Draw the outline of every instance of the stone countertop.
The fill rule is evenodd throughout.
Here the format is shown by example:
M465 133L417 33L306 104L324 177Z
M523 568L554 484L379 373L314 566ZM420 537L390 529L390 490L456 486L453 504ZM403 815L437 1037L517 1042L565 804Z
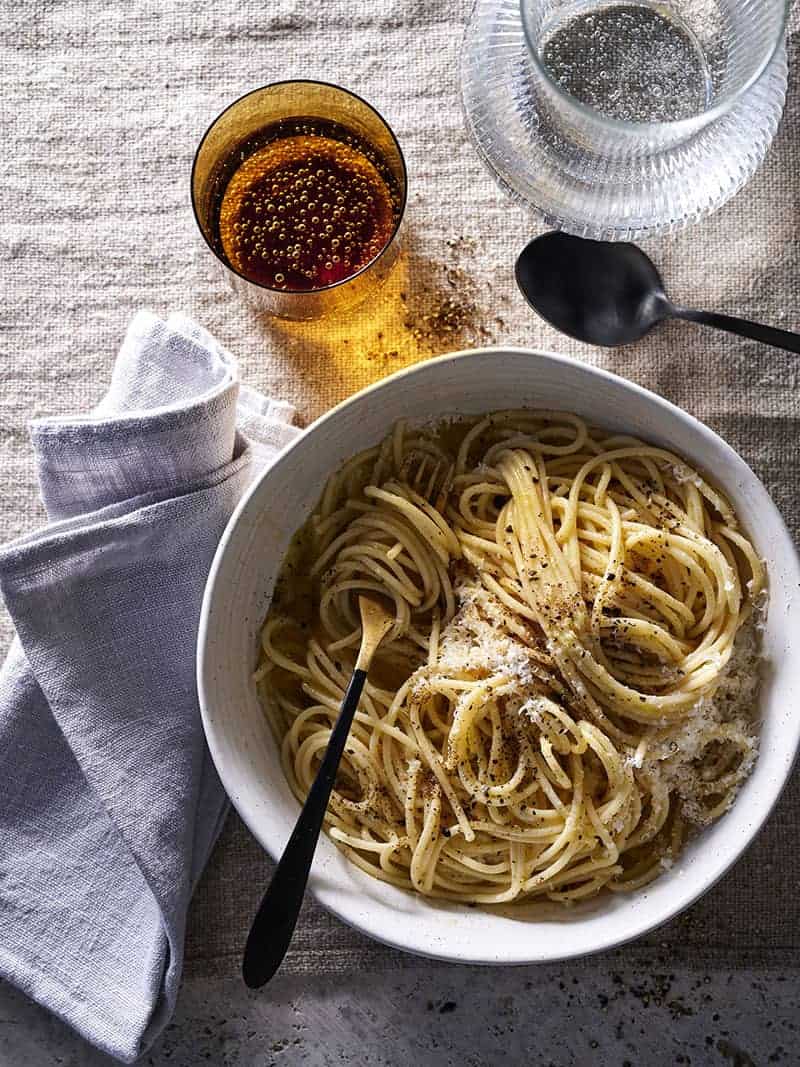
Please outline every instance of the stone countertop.
M689 1067L754 1067L798 1064L798 972L792 960L783 968L706 966L678 963L666 952L650 957L628 952L614 963L589 960L556 967L497 969L439 966L417 961L381 974L279 975L260 993L248 992L237 977L186 980L174 1020L152 1051L139 1062L155 1067L296 1067L397 1067L410 1063L448 1067L492 1067L496 1064L529 1064L533 1067ZM88 1048L80 1038L13 989L0 989L0 1064L4 1067L110 1067L115 1061Z

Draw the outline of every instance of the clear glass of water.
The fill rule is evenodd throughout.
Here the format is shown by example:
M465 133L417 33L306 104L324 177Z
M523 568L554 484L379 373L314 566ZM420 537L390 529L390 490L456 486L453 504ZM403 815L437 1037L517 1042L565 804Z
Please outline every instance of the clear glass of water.
M531 57L531 69L555 132L574 140L580 147L609 158L648 154L686 141L725 113L759 79L783 37L788 9L786 0L541 0L521 0L522 21Z
M775 134L785 102L787 69L784 35L791 0L475 0L462 52L462 95L467 128L482 159L505 191L558 227L585 236L611 240L630 240L676 229L717 209L739 190L759 167Z

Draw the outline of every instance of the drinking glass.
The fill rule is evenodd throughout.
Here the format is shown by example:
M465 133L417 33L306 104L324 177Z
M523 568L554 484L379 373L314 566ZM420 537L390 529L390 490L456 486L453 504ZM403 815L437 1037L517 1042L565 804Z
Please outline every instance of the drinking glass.
M786 63L783 41L789 3L781 0L477 0L463 50L462 85L467 124L480 153L503 186L558 226L586 236L623 238L671 229L717 208L740 188L759 165L775 132L785 99Z
M195 217L204 239L235 292L252 305L279 317L302 320L318 318L331 312L346 310L360 303L385 280L399 257L401 225L407 197L407 174L403 154L396 137L381 115L359 96L334 84L305 80L278 82L255 90L236 100L212 122L202 139L196 153L191 176L191 195ZM334 139L351 133L369 150L391 178L396 197L395 221L389 237L375 256L352 274L320 287L297 289L274 286L253 280L232 264L224 250L220 233L221 194L231 177L232 169L248 157L249 147L262 132L290 122L323 123Z

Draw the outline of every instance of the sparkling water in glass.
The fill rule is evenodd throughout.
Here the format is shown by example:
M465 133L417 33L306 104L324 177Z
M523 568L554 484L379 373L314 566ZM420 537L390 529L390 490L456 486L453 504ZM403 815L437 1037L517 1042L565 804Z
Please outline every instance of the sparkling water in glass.
M545 217L548 222L577 234L607 239L632 239L673 229L713 211L738 191L759 166L775 133L785 100L787 71L784 35L790 0L475 0L462 55L462 92L467 128L481 157L507 192Z
M553 81L573 98L610 118L631 123L670 122L689 118L705 111L714 98L715 74L720 81L723 64L722 26L718 8L695 3L692 23L671 6L628 2L598 4L585 0L554 12L548 27L543 27L539 47L540 60Z
M758 78L773 55L784 30L787 13L787 0L521 0L522 21L530 51L532 74L548 104L546 111L555 133L577 139L578 145L611 157L646 154L686 140L722 113Z

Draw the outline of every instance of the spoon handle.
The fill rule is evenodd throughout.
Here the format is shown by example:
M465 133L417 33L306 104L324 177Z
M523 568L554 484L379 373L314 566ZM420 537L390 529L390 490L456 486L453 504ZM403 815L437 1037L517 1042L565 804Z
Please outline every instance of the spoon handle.
M350 682L323 759L292 834L280 860L251 927L244 954L243 975L246 985L251 988L259 988L269 981L278 969L289 946L303 900L306 885L330 796L355 712L367 677L366 671L356 668Z
M744 337L765 343L774 347L800 354L800 334L717 313L678 308L672 309L676 317L720 329Z

